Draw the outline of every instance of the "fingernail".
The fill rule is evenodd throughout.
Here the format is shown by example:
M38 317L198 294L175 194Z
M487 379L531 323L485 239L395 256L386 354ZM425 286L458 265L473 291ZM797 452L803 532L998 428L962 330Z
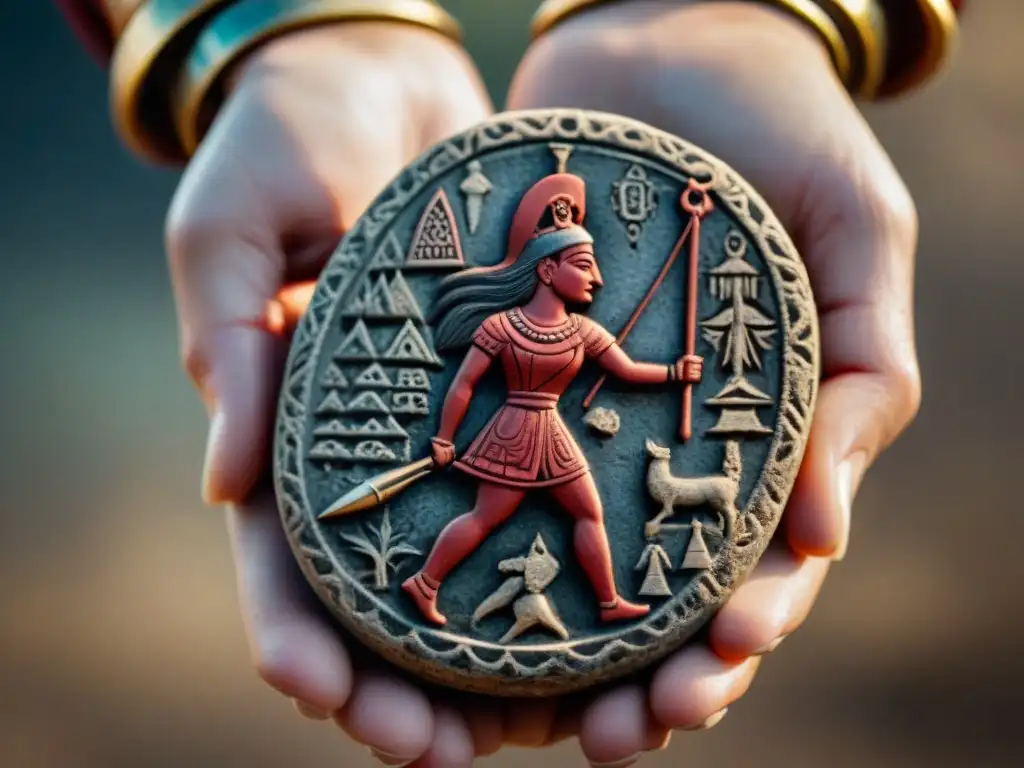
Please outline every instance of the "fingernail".
M207 505L214 506L221 504L224 500L219 497L213 484L214 461L223 428L223 420L222 411L218 408L213 412L210 422L203 468L201 489L203 500Z
M831 558L835 562L840 562L845 558L848 547L850 535L852 503L856 488L860 481L866 461L866 454L861 451L850 456L838 467L837 476L837 488L839 495L839 510L842 517L840 529L840 540Z
M326 720L330 717L329 713L315 706L303 701L297 699L293 699L293 703L296 710L305 717L315 720Z
M638 752L630 756L615 761L605 762L591 762L590 764L591 768L626 768L635 764L640 758L642 753Z
M724 717L728 711L728 707L726 707L707 718L705 721L695 726L686 727L682 730L691 731L696 731L710 729L719 723Z
M396 768L402 768L415 762L415 758L410 758L394 755L371 747L369 751L373 757L383 764L389 766Z
M758 656L765 655L770 653L777 649L777 648L785 638L785 636L781 636L755 651L753 655Z
M665 730L655 735L653 734L649 736L645 747L645 751L650 752L663 750L667 748L671 740L672 735L671 731Z

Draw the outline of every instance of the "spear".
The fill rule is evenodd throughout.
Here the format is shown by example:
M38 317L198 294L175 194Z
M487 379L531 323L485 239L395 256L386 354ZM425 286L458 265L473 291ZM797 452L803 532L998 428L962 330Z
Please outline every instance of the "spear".
M687 190L683 193L681 203L683 209L691 214L692 233L691 231L687 292L687 308L685 332L685 355L690 356L695 355L695 345L697 314L700 231L701 219L712 210L713 206L705 187L698 185L691 178ZM682 411L679 436L684 442L692 436L692 383L685 383L682 394ZM691 197L694 192L698 193L696 202Z
M382 473L359 484L341 497L317 516L321 520L342 516L374 507L384 503L409 486L431 474L436 468L432 457L426 457L401 467Z
M700 219L712 210L712 204L704 186L690 178L687 188L680 197L680 205L691 217L657 276L615 340L620 346L628 336L669 272L688 237L692 235L691 241L688 289L688 310L686 318L686 354L693 354L695 346L697 267L699 256L699 233ZM690 436L691 424L692 385L687 384L683 391L683 413L680 433L684 440ZM584 399L583 408L588 409L607 378L607 374L602 374ZM695 192L700 196L696 202L691 200L691 195Z

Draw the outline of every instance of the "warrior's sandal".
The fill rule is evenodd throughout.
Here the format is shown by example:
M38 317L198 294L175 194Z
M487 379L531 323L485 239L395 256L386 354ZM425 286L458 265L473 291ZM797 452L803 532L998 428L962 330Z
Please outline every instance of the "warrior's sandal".
M448 623L446 617L436 607L437 591L437 585L431 586L428 582L425 574L418 573L405 581L401 587L407 592L425 618L441 627Z

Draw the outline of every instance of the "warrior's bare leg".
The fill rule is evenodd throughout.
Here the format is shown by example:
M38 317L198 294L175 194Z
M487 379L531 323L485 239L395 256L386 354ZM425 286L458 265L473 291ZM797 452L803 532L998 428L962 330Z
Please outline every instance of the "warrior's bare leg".
M437 591L442 580L463 560L476 550L487 536L516 510L524 498L526 491L485 482L480 482L475 506L471 510L452 521L444 528L436 540L421 571L408 579L402 586L410 594L425 617L436 624L445 625L446 619L436 607Z
M611 621L635 618L645 615L649 612L649 606L633 604L618 596L614 581L611 553L604 524L601 499L591 474L587 473L572 482L550 488L551 496L575 519L574 540L576 555L600 602L602 620Z

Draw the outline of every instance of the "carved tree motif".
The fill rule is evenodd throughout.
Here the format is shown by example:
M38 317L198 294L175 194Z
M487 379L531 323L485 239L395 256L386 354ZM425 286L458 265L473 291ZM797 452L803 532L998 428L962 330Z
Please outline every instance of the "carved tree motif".
M403 541L405 534L395 533L391 524L389 507L385 507L379 528L367 524L367 533L359 535L340 534L341 538L351 545L353 549L369 558L374 567L363 575L371 580L371 587L376 591L385 591L389 585L389 572L398 568L396 560L401 557L421 555L421 552Z

